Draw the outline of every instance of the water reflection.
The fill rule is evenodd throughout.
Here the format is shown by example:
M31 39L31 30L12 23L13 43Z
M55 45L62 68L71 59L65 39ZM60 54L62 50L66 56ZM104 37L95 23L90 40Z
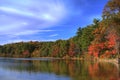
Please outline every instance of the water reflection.
M96 63L92 65L89 65L89 72L91 79L98 80L118 80L119 78L119 72L117 68L114 64L106 63Z
M119 71L115 64L109 63L93 63L81 61L65 60L34 60L30 60L8 59L0 59L0 80L119 80L120 78ZM7 79L8 78L10 79Z

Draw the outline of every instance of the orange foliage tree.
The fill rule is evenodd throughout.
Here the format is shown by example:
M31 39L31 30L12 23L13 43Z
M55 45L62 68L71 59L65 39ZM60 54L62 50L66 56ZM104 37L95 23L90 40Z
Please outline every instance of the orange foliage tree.
M75 47L76 47L74 42L71 40L70 40L69 44L68 55L71 57L75 56L76 51L75 53Z
M110 34L106 34L108 35L104 37L104 41L99 42L95 43L97 42L94 42L89 46L88 51L89 54L95 57L111 57L111 56L116 54L117 53L116 50L116 41L118 37L117 36L115 33L108 33Z

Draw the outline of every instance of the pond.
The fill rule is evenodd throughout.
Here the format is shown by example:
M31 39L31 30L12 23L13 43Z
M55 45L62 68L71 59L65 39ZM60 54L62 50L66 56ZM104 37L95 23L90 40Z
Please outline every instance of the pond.
M106 63L102 62L96 63L84 61L70 60L65 60L53 59L35 58L0 58L0 80L120 80L120 73L118 67L112 63Z

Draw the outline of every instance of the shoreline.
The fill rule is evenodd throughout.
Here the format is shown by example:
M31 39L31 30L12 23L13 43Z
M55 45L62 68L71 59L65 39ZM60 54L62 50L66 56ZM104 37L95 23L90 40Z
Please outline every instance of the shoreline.
M119 65L120 65L118 61L118 59L99 59L98 62L110 63L115 65L117 68L118 69L119 69Z
M1 58L9 58L13 59L11 58L15 59L13 58L18 59L41 59L39 58L44 59L54 59L67 60L83 60L97 62L113 62L118 64L118 59L117 58L113 59L104 58L104 59L99 58L97 59L87 59L74 57L72 58L66 58L52 57L32 57L28 58L20 57L0 57Z
M112 62L118 64L118 59L98 59L99 62Z
M116 66L119 70L119 66L118 59L117 58L113 59L104 58L104 59L99 58L97 59L86 59L88 60L81 58L74 58L76 57L72 58L62 58L48 57L36 57L26 58L22 58L8 57L0 57L2 59L9 59L22 60L74 60L83 61L90 62L101 63L102 62L107 63L111 63L115 65L116 65Z

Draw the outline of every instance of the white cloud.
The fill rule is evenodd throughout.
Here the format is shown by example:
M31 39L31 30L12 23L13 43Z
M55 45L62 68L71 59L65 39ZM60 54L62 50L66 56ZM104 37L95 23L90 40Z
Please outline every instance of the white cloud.
M17 14L22 15L26 15L30 16L34 15L28 12L24 11L14 8L1 6L0 9L2 11L9 13Z
M17 39L13 40L13 39L5 41L6 42L0 42L0 44L4 44L2 45L6 44L11 43L23 42L36 41L42 42L51 41L56 41L56 39L50 39L52 38L48 39L44 39L40 38L42 39L31 39L33 40L29 39Z
M15 33L14 36L18 36L25 35L30 35L39 33L50 32L55 30L27 30L17 33Z
M27 25L29 24L27 22L24 22L20 24Z
M55 37L59 35L57 34L53 34L48 37Z

